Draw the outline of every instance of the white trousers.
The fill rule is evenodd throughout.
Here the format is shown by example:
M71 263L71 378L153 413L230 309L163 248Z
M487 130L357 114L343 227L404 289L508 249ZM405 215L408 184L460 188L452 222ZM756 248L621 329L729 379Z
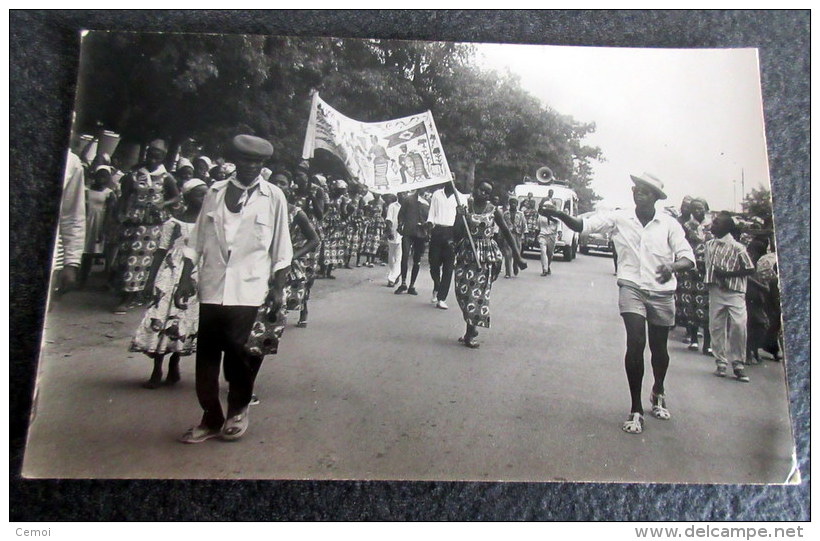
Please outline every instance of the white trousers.
M388 241L387 281L393 282L397 281L400 275L401 269L402 245L401 241L397 242Z
M747 326L747 315L745 293L727 290L715 285L709 285L709 326L711 337L711 347L718 366L726 366L730 363L734 366L742 364L746 356Z

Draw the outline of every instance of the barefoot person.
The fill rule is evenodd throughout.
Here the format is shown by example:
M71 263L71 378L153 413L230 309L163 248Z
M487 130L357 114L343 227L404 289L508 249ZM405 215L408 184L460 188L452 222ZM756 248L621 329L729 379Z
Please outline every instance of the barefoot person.
M231 141L231 157L236 166L236 175L212 185L209 189L185 251L183 274L174 300L183 306L189 297L197 294L197 287L191 278L192 269L199 263L198 299L200 304L196 368L196 392L203 414L200 423L187 431L179 440L185 443L198 443L221 435L223 440L239 439L248 428L248 405L252 396L255 379L264 356L250 354L245 347L261 306L267 303L271 313L278 313L282 307L285 279L293 257L288 221L288 205L280 188L262 180L262 163L272 155L272 145L266 140L250 135L238 135ZM227 420L219 396L219 378L224 353L224 374L228 381Z
M602 211L581 220L555 210L548 210L547 214L558 218L575 231L611 233L618 256L619 309L625 325L627 346L625 365L631 397L631 413L622 428L627 433L638 434L643 431L644 425L641 389L644 372L644 351L648 336L654 381L650 398L653 416L664 421L672 416L666 406L664 382L669 362L667 343L669 329L674 325L676 280L675 272L689 269L694 266L695 257L680 225L674 218L655 209L655 202L666 198L662 182L651 174L632 175L634 210Z
M177 307L173 301L173 295L182 273L183 252L199 213L208 186L201 179L190 179L181 187L185 208L178 217L171 217L162 225L162 232L146 282L145 293L148 300L148 306L132 340L129 351L146 353L153 361L153 370L149 379L142 386L148 389L157 389L162 383L164 356L170 354L167 376L165 381L166 385L174 385L180 380L179 357L191 355L195 351L198 323L199 307L194 299L183 308ZM195 268L191 277L195 279L196 273Z

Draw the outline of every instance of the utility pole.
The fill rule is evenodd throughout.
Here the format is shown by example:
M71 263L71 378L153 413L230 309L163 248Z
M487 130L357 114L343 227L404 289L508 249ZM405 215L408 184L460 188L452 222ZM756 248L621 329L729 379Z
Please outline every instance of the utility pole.
M745 199L745 173L743 167L741 170L741 211L742 209L742 203Z
M733 179L733 211L737 212L737 183L736 179Z

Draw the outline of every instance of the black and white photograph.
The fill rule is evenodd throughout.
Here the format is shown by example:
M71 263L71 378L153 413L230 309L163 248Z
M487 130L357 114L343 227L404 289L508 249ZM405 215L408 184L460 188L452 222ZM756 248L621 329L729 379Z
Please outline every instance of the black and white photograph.
M778 265L757 49L643 49L226 34L87 31L82 34L74 112L66 154L58 227L22 476L29 479L241 479L799 484L787 385Z

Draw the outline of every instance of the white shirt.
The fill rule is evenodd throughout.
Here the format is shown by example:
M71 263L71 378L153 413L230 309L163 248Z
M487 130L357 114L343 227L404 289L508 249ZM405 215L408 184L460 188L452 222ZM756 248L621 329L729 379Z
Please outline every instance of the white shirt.
M397 200L388 205L385 219L391 222L391 231L395 237L391 240L388 240L389 243L400 243L402 239L402 235L398 233L397 229L398 223L398 216L401 206L401 205Z
M453 226L456 219L456 211L457 203L456 194L454 193L449 196L446 195L444 188L441 188L432 194L427 221L435 225ZM469 196L459 193L458 201L462 202L462 204L466 203Z
M56 267L60 264L79 266L84 252L86 231L86 212L84 170L80 158L72 152L68 152L67 156L63 190L59 214L58 242L55 246L55 253L61 249L63 254L61 263L54 256Z
M658 282L656 270L659 265L666 263L670 264L684 258L694 263L695 257L692 248L686 240L684 232L677 220L660 210L656 210L654 218L644 227L636 216L634 208L611 211L601 211L583 219L583 231L591 233L611 233L618 259L618 279L632 282L642 289L654 292L674 292L677 286L675 275L666 283Z
M287 203L281 189L269 183L262 181L249 197L247 202L237 216L226 220L225 196L229 180L213 183L206 195L202 208L184 251L184 255L199 265L199 299L201 303L231 306L262 306L268 291L268 282L275 272L290 265L293 257L293 251L289 231ZM230 219L236 220L234 235L228 229ZM228 241L229 234L233 236L232 243Z

